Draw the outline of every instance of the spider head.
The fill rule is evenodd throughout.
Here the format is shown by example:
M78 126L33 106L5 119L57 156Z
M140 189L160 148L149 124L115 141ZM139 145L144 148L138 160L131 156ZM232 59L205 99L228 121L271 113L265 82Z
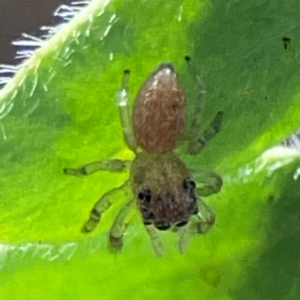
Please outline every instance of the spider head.
M198 212L197 200L195 190L195 184L192 180L189 171L183 162L172 152L164 154L150 154L143 152L138 154L133 162L131 172L131 178L133 189L142 218L145 225L153 224L158 230L166 230L172 227L182 227L188 223L190 216Z

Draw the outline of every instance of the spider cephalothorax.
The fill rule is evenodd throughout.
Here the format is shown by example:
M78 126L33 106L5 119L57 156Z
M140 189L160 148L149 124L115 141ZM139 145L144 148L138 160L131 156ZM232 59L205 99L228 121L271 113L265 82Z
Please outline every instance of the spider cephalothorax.
M137 207L140 212L143 223L152 241L155 252L160 257L163 253L163 247L156 230L166 230L170 228L180 233L179 248L182 252L184 248L183 228L193 222L198 233L204 233L214 224L215 215L200 197L209 195L217 192L221 189L222 183L221 177L217 173L201 171L198 167L188 168L182 160L173 151L177 145L179 140L184 140L189 154L197 155L207 143L219 130L222 122L223 112L218 112L206 130L199 132L199 113L203 105L203 96L206 91L202 91L194 106L194 115L189 123L191 128L186 128L186 101L176 71L171 63L163 63L148 77L141 87L137 95L132 112L129 105L128 96L128 83L129 71L125 71L122 88L117 92L117 97L123 130L124 139L128 146L136 155L132 162L115 159L95 162L83 166L77 169L64 169L65 174L76 175L87 175L100 170L108 170L114 172L122 171L129 168L130 178L123 185L106 193L95 204L90 214L90 218L84 224L82 231L86 233L92 231L101 219L101 215L113 204L114 200L125 196L130 188L133 196L119 212L110 230L109 240L111 249L116 251L121 249L123 245L123 235L129 223L131 212ZM199 182L203 186L197 187L193 179L195 171ZM200 77L196 77L200 87L203 83Z
M172 151L164 154L151 154L144 152L138 153L131 166L131 181L134 194L137 200L137 204L140 210L144 224L149 225L153 224L158 230L165 230L173 226L182 226L188 222L191 215L197 213L197 202L195 190L195 183L190 179L191 175L185 164Z

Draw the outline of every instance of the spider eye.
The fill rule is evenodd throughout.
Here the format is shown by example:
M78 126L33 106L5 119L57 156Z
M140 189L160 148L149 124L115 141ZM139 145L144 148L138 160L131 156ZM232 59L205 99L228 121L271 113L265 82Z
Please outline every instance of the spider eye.
M151 200L151 191L149 189L146 189L142 190L142 191L138 193L138 198L141 200L145 200L146 202L150 202Z
M196 187L196 185L194 181L189 178L186 178L183 182L183 189L187 191L192 190Z
M149 212L146 210L143 215L144 217L144 225L151 225L152 223L155 218L154 214L151 212Z
M176 227L181 227L185 226L188 222L188 220L184 220L176 224Z
M155 225L157 229L163 231L169 229L171 227L170 224L157 224Z

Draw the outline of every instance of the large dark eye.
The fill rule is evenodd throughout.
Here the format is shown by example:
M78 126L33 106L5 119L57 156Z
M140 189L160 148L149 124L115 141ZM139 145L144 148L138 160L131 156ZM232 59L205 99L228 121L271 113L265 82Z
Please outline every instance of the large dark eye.
M152 212L148 212L147 209L143 214L145 220L144 221L144 225L151 225L153 220L155 219L155 217L153 213Z
M146 189L142 190L142 191L138 193L138 198L141 200L147 200L145 201L150 202L151 200L151 191L149 189Z
M162 230L163 231L169 229L171 227L170 224L157 224L155 225L158 230Z
M183 188L185 191L189 191L193 190L196 186L195 182L189 178L186 178L183 182Z
M181 227L185 226L188 222L188 220L184 220L176 224L177 227Z

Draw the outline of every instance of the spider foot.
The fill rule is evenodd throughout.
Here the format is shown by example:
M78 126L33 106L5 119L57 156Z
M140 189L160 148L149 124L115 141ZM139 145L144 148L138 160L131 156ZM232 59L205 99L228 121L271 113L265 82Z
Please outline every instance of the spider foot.
M76 176L87 175L87 173L85 169L83 168L64 168L63 171L64 174L69 175Z
M216 193L220 191L222 187L223 183L222 177L216 173L210 172L207 173L207 178L205 183L202 187L198 187L197 190L197 194L205 197Z
M214 225L216 216L215 214L209 206L200 198L198 201L198 213L192 216L190 220L191 220L191 224L190 228L193 234L203 234L205 233Z
M91 212L90 217L84 224L81 230L82 233L88 233L94 230L97 225L99 222L101 218L101 213L100 213L95 209L94 208Z
M216 215L212 214L206 219L207 220L199 221L196 226L197 233L202 234L206 233L214 224L215 222L215 216Z
M223 122L223 118L224 112L222 111L218 111L214 118L209 125L200 136L195 136L195 138L191 141L187 150L187 153L193 155L200 153L210 140L214 138L219 132L221 128Z
M110 251L112 251L114 253L120 252L123 246L123 236L117 237L115 237L110 234L109 237L109 247Z

